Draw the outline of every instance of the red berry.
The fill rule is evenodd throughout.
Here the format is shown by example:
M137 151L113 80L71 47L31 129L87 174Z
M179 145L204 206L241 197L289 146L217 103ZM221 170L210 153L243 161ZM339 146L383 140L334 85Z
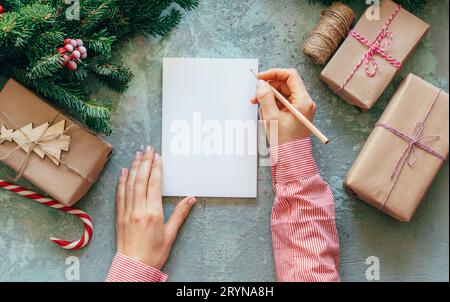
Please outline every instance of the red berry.
M70 57L67 55L65 54L62 56L63 60L64 65L65 64L70 61Z
M4 11L4 8L1 4L0 6L0 13L1 15Z
M75 39L76 42L78 46L83 46L83 41L80 39Z
M77 60L79 59L81 54L80 53L78 50L74 50L72 53L72 59Z
M80 46L76 48L78 49L77 50L82 54L87 52L86 48L84 46Z
M84 59L87 57L87 52L83 53L81 53L81 57L79 58Z
M67 68L70 70L76 70L77 68L77 63L73 61L69 61L68 63L67 61Z
M57 50L58 53L60 54L64 54L66 51L64 47L59 47Z
M71 38L70 43L74 48L77 46L77 44L76 40L72 39Z
M64 45L66 45L70 43L71 39L70 38L66 38L64 41Z
M74 47L70 44L66 44L64 47L67 52L72 52L74 49Z

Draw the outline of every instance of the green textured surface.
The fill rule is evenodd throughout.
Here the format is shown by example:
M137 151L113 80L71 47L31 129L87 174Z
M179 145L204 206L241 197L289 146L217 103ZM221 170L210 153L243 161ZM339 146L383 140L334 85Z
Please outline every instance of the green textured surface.
M76 205L91 214L95 224L94 238L87 248L76 252L67 252L53 245L48 239L51 234L66 238L77 238L81 230L80 223L74 218L15 196L8 192L0 191L0 281L65 281L67 256L77 256L80 260L80 276L82 281L100 281L104 279L115 250L115 213L114 190L116 179L121 167L129 165L132 154L143 144L152 144L159 150L161 142L161 74L163 57L192 57L259 58L262 70L272 67L295 67L300 71L310 92L318 105L317 125L331 137L330 145L324 146L315 141L315 153L322 175L331 185L335 195L337 222L341 245L341 276L344 281L365 281L366 257L377 256L381 260L381 281L449 281L449 166L447 162L441 170L412 222L404 225L361 202L346 195L342 188L343 179L389 99L404 76L412 72L432 82L448 91L449 58L448 17L449 1L431 1L418 15L431 24L432 28L399 75L374 108L369 113L361 113L334 96L317 78L321 68L311 64L300 51L301 42L317 21L322 5L299 0L268 1L234 0L227 1L203 0L197 10L186 15L178 28L163 40L142 37L133 40L121 50L120 57L132 69L136 76L127 92L120 96L102 88L96 91L96 97L109 98L120 104L113 119L118 132L107 139L115 146L114 155L100 179L87 196ZM273 196L269 168L260 168L258 173L259 191L257 200L201 199L181 232L165 269L173 281L271 281L275 279L269 224ZM170 214L175 204L175 200L166 200L165 210ZM2 166L0 172L3 178L12 172ZM354 7L359 14L363 7L360 3Z

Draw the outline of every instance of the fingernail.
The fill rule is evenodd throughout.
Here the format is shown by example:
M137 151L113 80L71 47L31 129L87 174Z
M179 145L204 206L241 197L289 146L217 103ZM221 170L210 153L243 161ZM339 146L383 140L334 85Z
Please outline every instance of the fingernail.
M191 199L190 197L188 201L189 205L193 206L191 205L194 205L197 201L197 199L195 197L191 197Z
M158 162L160 158L160 155L157 153L155 153L154 160L156 162Z
M135 158L133 159L137 160L141 157L142 153L138 151L137 153L136 151Z
M122 168L121 175L121 176L125 176L127 171L127 169L126 168Z
M146 146L145 148L145 152L148 154L152 151L152 147L150 146Z
M266 82L262 80L258 80L257 83L257 88L261 88L265 86Z

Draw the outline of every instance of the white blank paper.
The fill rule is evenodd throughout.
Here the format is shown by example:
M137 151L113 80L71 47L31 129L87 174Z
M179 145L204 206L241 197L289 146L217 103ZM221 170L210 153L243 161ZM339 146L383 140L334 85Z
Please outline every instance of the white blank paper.
M258 59L201 59L165 58L163 62L163 97L162 120L162 155L164 162L164 196L230 197L255 198L257 194L257 108L248 101L255 95L256 80L249 69L258 70Z

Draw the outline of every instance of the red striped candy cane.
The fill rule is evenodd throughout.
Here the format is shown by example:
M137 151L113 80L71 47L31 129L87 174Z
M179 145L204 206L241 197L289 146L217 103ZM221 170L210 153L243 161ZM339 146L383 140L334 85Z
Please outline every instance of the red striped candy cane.
M84 235L78 240L74 241L68 241L53 237L49 239L62 248L68 250L75 250L80 249L87 245L92 237L93 231L93 226L92 221L88 214L81 210L71 207L66 206L60 203L55 200L41 195L17 185L8 182L4 180L0 179L0 187L37 202L44 205L54 208L66 213L76 216L80 218L84 225L85 229Z

